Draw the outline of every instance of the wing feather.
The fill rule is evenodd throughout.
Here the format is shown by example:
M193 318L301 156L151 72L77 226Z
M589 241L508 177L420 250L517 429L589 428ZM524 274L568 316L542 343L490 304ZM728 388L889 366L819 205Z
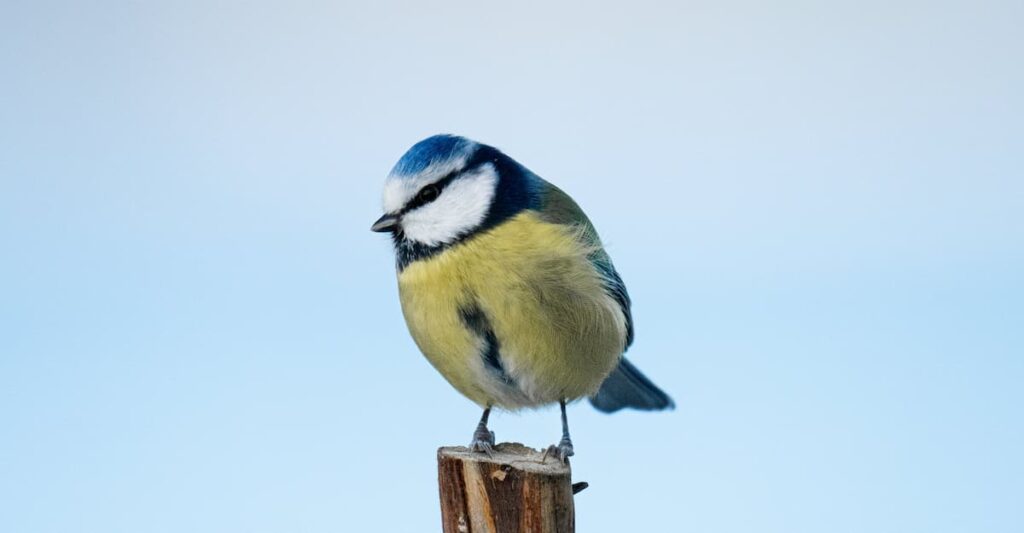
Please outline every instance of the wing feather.
M580 238L594 250L589 257L603 277L605 290L619 305L625 318L627 330L626 349L632 344L634 337L634 329L631 311L631 301L624 283L615 268L610 257L604 249L596 230L584 212L570 196L557 187L545 181L543 185L542 201L539 212L546 221L559 224L577 226L580 230Z

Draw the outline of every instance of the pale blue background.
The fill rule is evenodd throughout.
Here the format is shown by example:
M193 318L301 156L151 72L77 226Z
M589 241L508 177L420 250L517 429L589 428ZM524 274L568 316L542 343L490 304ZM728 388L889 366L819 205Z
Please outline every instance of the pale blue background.
M610 5L464 1L459 5L313 3L55 2L3 0L0 19L0 532L241 532L436 531L439 523L433 450L468 440L479 410L451 390L416 351L401 322L388 239L370 232L385 172L410 144L435 132L457 132L497 145L573 195L594 219L634 298L638 338L631 355L680 405L672 413L601 415L582 403L569 411L577 447L575 474L593 485L577 498L579 531L792 532L1018 532L1024 530L1024 304L1024 5L1019 2L633 2ZM543 447L559 436L556 410L495 417L497 436Z

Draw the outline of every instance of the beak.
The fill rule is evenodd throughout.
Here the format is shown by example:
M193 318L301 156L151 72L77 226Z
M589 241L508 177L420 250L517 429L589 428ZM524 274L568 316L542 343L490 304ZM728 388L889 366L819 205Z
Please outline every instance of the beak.
M385 214L376 221L371 227L371 231L378 232L386 232L393 231L398 226L399 220L398 215L390 214Z

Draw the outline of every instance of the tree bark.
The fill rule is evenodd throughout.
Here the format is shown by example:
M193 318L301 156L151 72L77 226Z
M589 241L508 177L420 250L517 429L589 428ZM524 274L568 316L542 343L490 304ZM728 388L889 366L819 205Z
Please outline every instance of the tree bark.
M517 443L503 443L496 446L493 456L472 452L464 447L443 447L438 450L438 469L443 529L445 533L572 533L574 529L574 506L570 467L557 459ZM587 485L577 483L577 492Z

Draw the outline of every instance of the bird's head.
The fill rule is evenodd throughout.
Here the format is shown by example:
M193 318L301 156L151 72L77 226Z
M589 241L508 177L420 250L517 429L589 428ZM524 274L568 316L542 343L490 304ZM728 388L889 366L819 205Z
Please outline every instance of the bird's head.
M419 255L450 245L503 220L528 207L533 196L531 182L532 174L496 149L459 136L435 135L417 143L404 154L386 178L383 196L384 215L373 224L372 231L392 233L400 254L405 249Z

